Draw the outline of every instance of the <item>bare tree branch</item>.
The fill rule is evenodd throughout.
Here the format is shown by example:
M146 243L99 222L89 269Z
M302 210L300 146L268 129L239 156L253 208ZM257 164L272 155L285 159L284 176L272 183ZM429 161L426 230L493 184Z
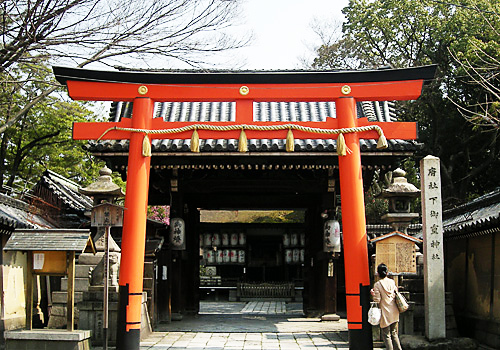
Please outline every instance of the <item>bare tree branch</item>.
M198 68L206 62L207 53L214 53L241 47L247 44L247 38L233 38L227 30L237 18L239 11L239 0L131 0L125 3L120 0L3 0L0 4L0 75L1 83L9 83L20 74L13 74L26 66L35 65L42 61L49 64L63 64L84 67L93 63L99 63L111 67L124 64L142 67L156 61L166 69L176 61ZM38 102L55 91L58 86L47 86L40 94L20 109L18 113L10 115L0 126L0 134L11 126ZM19 78L25 81L26 77Z

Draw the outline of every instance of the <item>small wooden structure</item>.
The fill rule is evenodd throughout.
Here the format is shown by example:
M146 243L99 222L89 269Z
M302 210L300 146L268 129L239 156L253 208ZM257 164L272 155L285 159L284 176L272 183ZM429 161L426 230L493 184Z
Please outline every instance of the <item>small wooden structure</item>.
M26 329L32 330L33 279L34 275L68 275L67 320L67 328L70 332L74 330L74 292L75 270L75 256L85 251L91 251L95 253L95 248L89 230L73 229L27 229L25 230L16 230L11 236L4 248L7 251L18 251L27 252L27 275L26 288L27 292L26 301Z
M416 251L415 244L423 242L421 240L398 231L394 231L390 233L370 240L370 242L375 243L376 249L375 267L382 263L385 263L390 271L395 275L410 273L416 273Z

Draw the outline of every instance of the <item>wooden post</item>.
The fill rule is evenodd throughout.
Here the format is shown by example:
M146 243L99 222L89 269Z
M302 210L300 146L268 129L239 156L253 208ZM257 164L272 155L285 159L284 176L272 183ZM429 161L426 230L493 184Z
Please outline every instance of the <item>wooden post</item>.
M29 251L27 253L27 264L26 287L26 329L31 331L32 327L33 295L33 252Z
M108 287L109 289L109 239L111 227L106 225L105 230L105 245L104 268L104 284L103 307L103 349L106 350L108 349L108 307L109 301L108 303L109 292Z
M75 273L75 251L67 251L68 263L68 269L67 276L68 280L67 295L67 330L72 331L74 330L74 295Z
M339 166L343 235L345 268L346 298L350 350L365 350L373 348L371 326L367 321L367 315L369 307L369 296L370 284L365 214L359 139L357 132L345 135L346 146L350 150L347 155L339 157ZM352 96L336 99L337 116L340 128L357 127L356 101Z
M122 237L120 274L119 281L119 296L116 350L139 349L140 345L141 313L143 282L145 243L148 195L149 187L150 157L142 155L144 133L132 133L130 140L127 179L123 231ZM153 117L154 101L145 97L135 99L133 104L132 127L140 129L150 129Z

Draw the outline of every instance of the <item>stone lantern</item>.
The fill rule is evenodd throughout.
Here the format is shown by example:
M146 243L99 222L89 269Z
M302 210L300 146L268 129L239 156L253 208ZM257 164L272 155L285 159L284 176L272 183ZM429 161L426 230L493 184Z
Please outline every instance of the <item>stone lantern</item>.
M110 234L111 227L123 226L123 214L124 208L115 204L116 198L125 196L122 189L112 181L111 175L112 171L106 167L100 169L97 181L78 191L81 193L94 198L91 216L91 227L98 227L95 243L98 254L103 257L91 273L89 293L84 294L82 306L80 311L82 327L92 328L93 344L99 344L102 338L102 344L105 350L108 344L108 317L109 291L113 294L111 299L117 301L119 265L121 254L121 250ZM102 299L97 295L102 291ZM102 312L102 322L98 321ZM116 340L112 338L113 343Z
M99 174L97 181L84 188L79 189L79 192L86 195L94 198L94 207L100 204L103 202L114 203L117 197L122 197L125 195L122 190L118 185L113 182L111 177L112 171L104 165L104 168L100 169Z
M406 172L399 168L393 171L393 180L390 186L382 192L381 197L383 198L387 198L389 202L389 212L381 217L382 219L389 223L395 231L398 231L403 233L407 233L407 228L412 220L419 217L419 213L411 213L410 200L420 195L420 190L412 184L408 182L405 176Z

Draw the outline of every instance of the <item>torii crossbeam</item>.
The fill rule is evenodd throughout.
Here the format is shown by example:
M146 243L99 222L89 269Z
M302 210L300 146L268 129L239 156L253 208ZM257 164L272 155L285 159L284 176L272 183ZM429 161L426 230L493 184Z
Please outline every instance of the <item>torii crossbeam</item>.
M204 139L220 137L222 132L225 138L238 138L244 126L247 138L265 138L284 139L287 135L287 128L280 128L281 122L253 122L253 102L269 102L334 101L336 105L336 118L329 118L324 122L292 122L294 138L323 139L337 138L337 133L309 133L305 128L335 129L377 125L388 139L417 139L416 124L399 122L373 123L357 118L356 101L414 100L420 96L424 81L434 78L436 66L413 68L363 71L315 72L176 72L161 73L143 72L115 72L53 67L57 80L68 87L69 96L76 100L103 101L133 101L132 118L110 123L74 123L73 139L130 139L120 275L117 344L117 350L139 350L142 288L146 222L149 184L150 156L144 152L144 142L149 146L149 139L144 138L145 134L158 139L189 139L192 135L193 122L167 122L153 116L154 102L236 101L236 122L207 122L195 124L232 127L233 130L221 131L198 128L199 137ZM350 152L344 156L339 156L339 165L346 286L347 312L350 349L363 350L373 349L371 327L367 321L370 283L359 138L378 138L381 134L375 130L359 130L345 134L345 143ZM277 130L262 130L271 125L277 126ZM176 128L175 134L168 132Z

